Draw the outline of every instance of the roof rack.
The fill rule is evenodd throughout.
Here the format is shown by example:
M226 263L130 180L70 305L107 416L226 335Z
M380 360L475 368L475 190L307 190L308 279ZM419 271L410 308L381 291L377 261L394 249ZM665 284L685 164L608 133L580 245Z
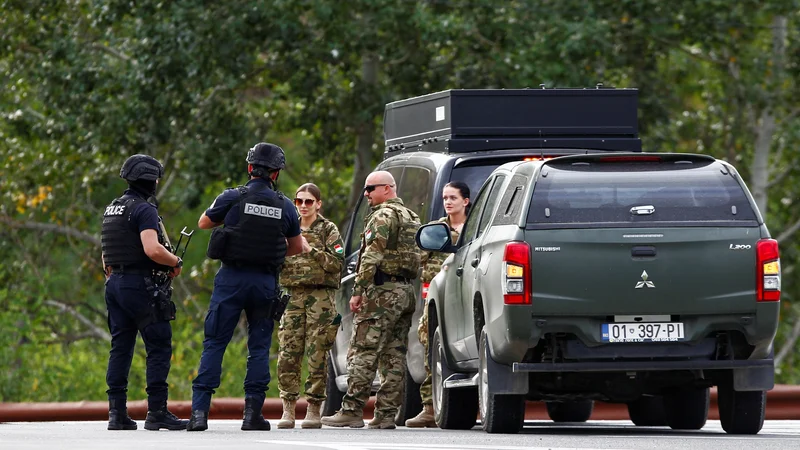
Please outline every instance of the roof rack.
M638 89L603 88L599 83L596 88L510 89L460 89L444 91L393 102L386 105L384 117L385 158L394 154L416 151L426 151L448 153L465 153L503 149L526 148L541 149L551 148L585 150L628 151L641 151L641 142L638 136Z

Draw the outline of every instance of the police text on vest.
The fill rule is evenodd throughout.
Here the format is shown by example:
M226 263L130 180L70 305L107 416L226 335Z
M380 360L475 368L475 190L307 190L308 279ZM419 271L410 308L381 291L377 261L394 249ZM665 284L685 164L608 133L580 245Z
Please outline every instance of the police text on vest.
M269 206L247 203L245 204L244 213L246 214L255 215L275 219L282 219L282 209L274 207Z
M104 214L104 216L118 216L123 214L125 210L126 206L122 205L111 205L106 207Z

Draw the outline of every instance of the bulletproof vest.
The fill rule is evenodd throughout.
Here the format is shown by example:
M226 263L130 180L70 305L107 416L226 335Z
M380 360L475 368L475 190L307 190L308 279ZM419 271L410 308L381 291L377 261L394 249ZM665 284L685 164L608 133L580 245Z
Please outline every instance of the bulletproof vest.
M106 265L111 266L145 270L169 270L169 268L155 263L145 254L139 231L131 222L131 214L139 203L147 201L139 197L127 194L114 200L104 211L101 238L102 254ZM160 225L157 230L158 240L163 245L166 241Z
M415 241L415 236L420 224L417 214L404 206L394 203L383 203L383 207L393 210L398 219L398 228L396 232L390 234L383 258L379 265L380 270L390 275L408 278L417 278L420 265L420 253Z
M277 273L284 262L287 248L286 240L283 229L283 214L284 198L281 193L267 191L270 195L265 195L261 192L268 189L266 185L238 186L241 197L238 202L239 214L239 220L237 224L232 226L225 226L225 246L223 262L235 266L242 266L256 268L269 272Z
M428 254L423 256L423 260L425 260L422 272L422 283L429 283L438 273L441 269L442 263L449 255L448 253L434 252L424 252ZM451 228L451 242L456 243L460 234ZM447 222L447 216L431 223L444 223L449 225Z

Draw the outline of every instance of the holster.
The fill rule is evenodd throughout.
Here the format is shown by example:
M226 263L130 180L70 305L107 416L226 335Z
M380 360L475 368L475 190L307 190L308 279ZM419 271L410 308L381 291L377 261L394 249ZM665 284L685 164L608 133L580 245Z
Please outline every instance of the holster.
M148 323L140 326L140 330L151 323L176 320L176 305L171 299L173 289L166 275L162 275L166 281L159 282L152 277L145 277L144 279L146 288L149 295L150 319Z
M382 286L385 282L387 278L387 274L380 269L378 268L377 267L376 272L374 278L374 285L378 286Z
M273 303L273 308L271 316L274 321L279 321L286 309L291 298L290 294L283 292Z

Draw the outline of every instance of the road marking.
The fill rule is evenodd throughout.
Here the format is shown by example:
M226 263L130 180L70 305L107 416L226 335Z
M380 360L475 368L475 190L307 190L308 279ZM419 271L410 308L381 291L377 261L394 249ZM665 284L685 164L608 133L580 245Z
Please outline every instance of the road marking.
M447 449L472 450L519 450L523 449L536 450L628 450L626 449L611 449L607 448L601 449L568 447L570 448L549 447L511 446L481 445L451 445L429 444L419 444L405 445L394 443L347 442L292 441L285 440L258 440L262 443L300 446L319 447L332 450L424 450Z

